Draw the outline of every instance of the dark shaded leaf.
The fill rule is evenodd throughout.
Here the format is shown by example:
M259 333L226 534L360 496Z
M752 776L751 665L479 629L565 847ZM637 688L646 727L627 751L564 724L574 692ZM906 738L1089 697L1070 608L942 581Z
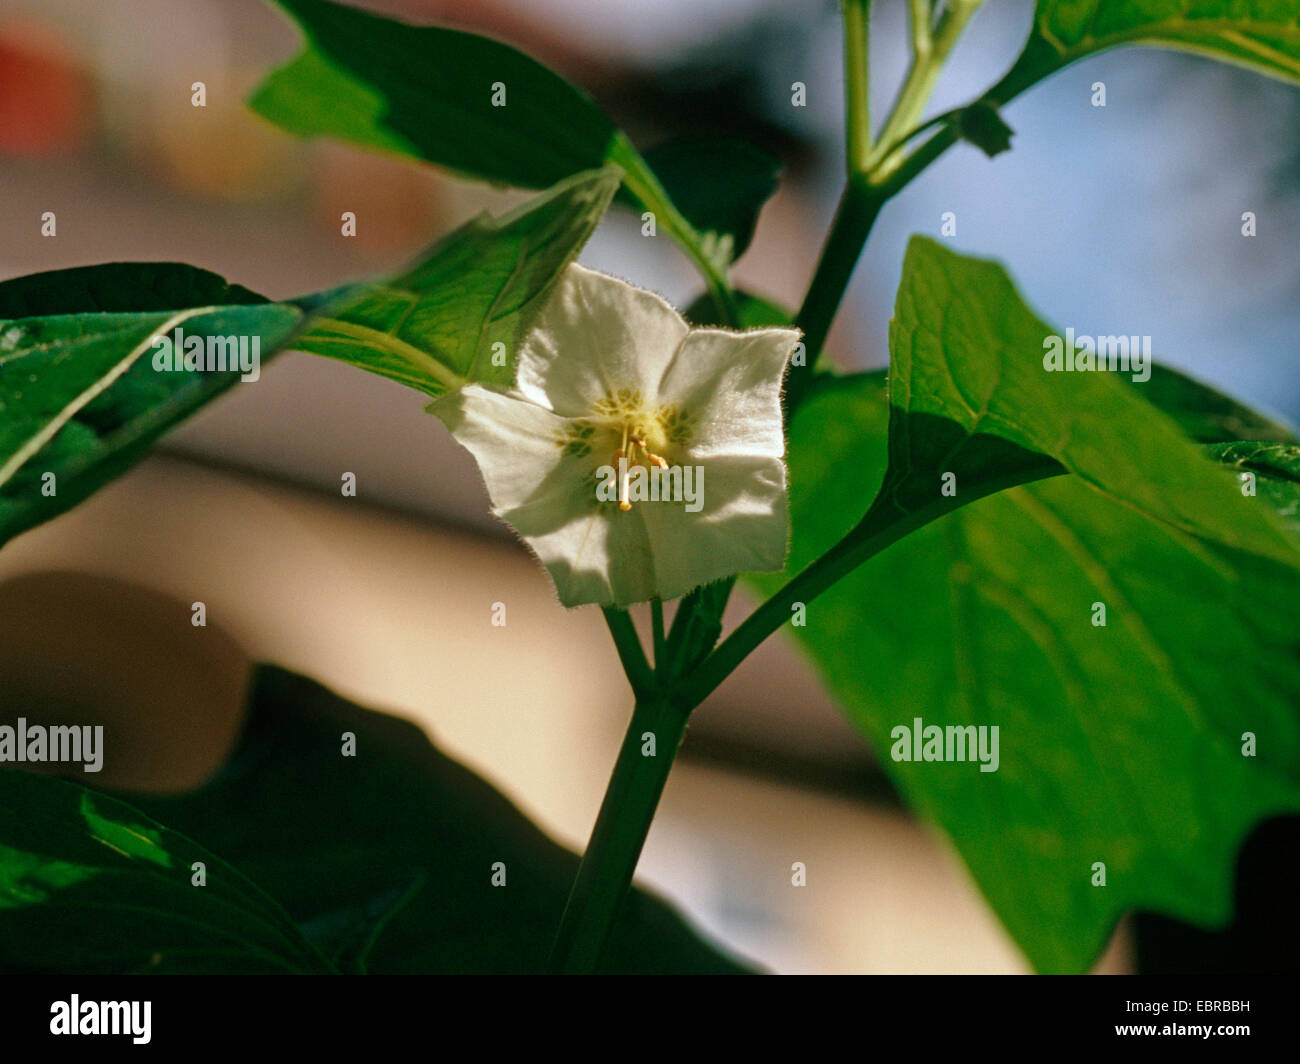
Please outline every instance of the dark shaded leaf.
M215 855L121 802L70 783L6 768L0 770L0 971L113 974L142 972L307 973L333 970L273 900ZM205 885L193 884L198 861L202 863Z
M762 149L740 139L707 135L681 135L645 151L644 159L682 215L710 245L709 256L728 263L741 257L750 244L761 208L776 190L781 162ZM625 193L620 198L635 206L632 195Z
M623 170L625 185L636 202L656 215L658 227L678 241L716 280L729 259L718 241L696 231L629 140L585 93L514 47L474 33L444 27L411 25L322 0L276 0L300 25L306 37L303 53L267 78L248 102L258 114L299 136L329 136L365 147L421 159L471 177L527 188L545 188L578 173L612 164ZM751 164L744 172L748 188L753 185L758 168Z
M252 704L242 743L224 770L207 786L187 796L135 798L151 813L204 840L259 882L307 927L318 927L373 904L381 909L422 874L424 884L390 916L367 956L371 973L541 971L577 867L577 857L553 843L486 782L436 750L417 726L395 717L361 709L306 679L268 665L256 671ZM739 972L741 967L702 943L666 905L638 889L631 896L605 957L608 970L626 972ZM340 756L342 733L356 735L356 757ZM493 863L506 864L506 887L492 886Z
M545 188L580 171L599 168L610 160L617 129L587 95L514 47L473 33L437 26L415 26L323 0L276 0L301 26L307 39L303 53L268 77L249 101L253 110L298 136L331 136L369 147L418 157L470 176L528 188Z

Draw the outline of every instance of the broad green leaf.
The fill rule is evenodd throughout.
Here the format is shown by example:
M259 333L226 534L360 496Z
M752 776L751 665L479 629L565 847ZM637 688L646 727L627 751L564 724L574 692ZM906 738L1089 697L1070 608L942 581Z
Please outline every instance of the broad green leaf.
M313 319L293 344L298 349L348 362L437 397L472 380L504 387L513 383L515 347L559 273L575 257L602 218L619 183L619 171L609 168L571 178L498 219L483 213L436 244L415 268L396 278L349 287L327 299L313 297L308 306Z
M291 334L301 316L295 308L271 304L204 271L174 264L116 264L31 276L0 284L0 543L74 505L134 463L161 434L241 379L240 371L155 370L155 338L180 328L189 339L245 338L250 355L256 343L264 362ZM230 300L229 307L203 300ZM222 339L220 353L230 353Z
M741 257L750 244L761 208L776 190L781 163L766 151L738 138L685 134L657 145L644 152L644 161L658 178L672 202L705 242L708 255L725 264ZM636 207L630 193L620 197Z
M879 375L831 379L810 395L791 424L792 550L788 574L805 567L853 526L883 483L911 507L940 492L939 471L957 470L957 494L977 485L992 436L1009 444L1010 471L1036 451L1074 473L972 502L893 545L807 606L807 625L792 632L911 803L949 835L984 893L1036 969L1080 972L1093 961L1121 914L1145 909L1216 927L1230 918L1235 852L1258 820L1300 807L1300 585L1294 544L1273 497L1244 497L1232 472L1208 460L1173 421L1112 373L1045 373L1042 340L1051 331L1026 308L1001 268L916 240L909 250L893 322L889 403ZM998 725L1001 765L983 773L976 763L893 761L894 729L920 717L926 725ZM1191 382L1162 392L1179 420L1215 433L1213 393ZM1091 885L1096 861L1106 864L1106 887ZM764 577L750 582L770 592L786 578ZM1257 737L1254 757L1241 753L1247 731ZM1105 627L1094 625L1096 602L1106 605ZM888 489L875 506L893 505Z
M0 972L90 973L189 972L295 973L328 972L332 968L272 899L218 857L118 800L59 780L6 768L0 770ZM204 883L194 883L201 870Z
M1048 372L1044 367L1045 340L1057 332L1037 319L1021 301L1008 275L995 263L965 258L918 236L910 241L890 332L891 450L929 448L929 438L910 429L916 415L936 416L955 423L966 435L987 434L1050 457L1103 493L1176 531L1271 558L1286 566L1300 565L1300 545L1259 507L1243 506L1230 478L1201 459L1173 421L1151 415L1150 406L1114 372Z
M211 782L191 795L132 797L142 808L221 853L273 895L302 926L338 956L362 954L371 973L539 971L544 964L578 863L575 855L553 843L482 779L436 750L418 727L399 718L359 708L306 679L270 666L260 666L255 673L250 713L242 741L227 765ZM639 889L632 892L606 955L606 969L621 972L737 972L743 969L699 940L666 905ZM354 943L367 939L367 920L378 913L382 921L372 942L359 951ZM340 758L340 734L356 735L356 757ZM506 886L492 886L494 862L505 863Z
M576 173L612 164L623 170L626 187L640 205L656 214L658 227L681 243L716 282L728 259L718 241L696 232L629 140L585 93L514 47L474 33L438 26L415 26L324 0L275 0L301 26L306 39L302 54L270 75L248 101L254 111L289 132L301 136L328 136L369 148L417 158L468 176L525 188L546 188Z
M1197 53L1300 85L1300 0L1038 0L1030 36L1019 59L990 97L1004 102L1034 83L1077 60L1116 46L1128 44L1152 45Z
M508 45L474 33L437 26L415 26L323 0L275 0L300 25L306 37L304 52L268 77L248 101L256 112L297 136L330 136L368 147L418 157L470 176L528 188L545 188L580 171L598 168L610 160L617 130L591 98L530 57Z

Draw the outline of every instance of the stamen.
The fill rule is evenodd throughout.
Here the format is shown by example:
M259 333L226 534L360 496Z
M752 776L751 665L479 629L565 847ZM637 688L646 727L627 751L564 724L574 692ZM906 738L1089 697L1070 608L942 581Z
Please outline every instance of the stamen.
M632 443L641 449L649 461L661 469L668 469L668 464L666 460L650 451L644 439L639 436L634 435L629 437Z
M620 476L619 499L620 510L625 512L631 509L629 486L630 455L628 449L629 435L628 426L624 423L622 433L622 443L617 456L615 464L617 469L621 460L629 459L625 465L621 466Z
M618 495L620 510L625 512L631 509L630 488L630 470L637 465L647 469L650 464L666 471L670 466L666 459L650 451L644 437L640 434L643 430L638 426L634 428L625 422L622 426L621 439L621 446L614 454L612 462L617 470L621 462L625 462L625 471L616 474L619 479ZM638 450L643 458L637 456Z

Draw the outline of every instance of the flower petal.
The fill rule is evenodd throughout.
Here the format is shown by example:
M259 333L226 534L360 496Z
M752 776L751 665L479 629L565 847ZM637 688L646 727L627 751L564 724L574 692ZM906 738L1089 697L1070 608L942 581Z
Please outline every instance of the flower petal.
M739 456L715 458L703 465L702 510L693 514L676 502L645 502L632 509L643 518L649 539L648 567L652 567L655 593L666 600L677 597L705 583L746 572L778 571L784 566L788 548L788 521L785 465L779 458Z
M692 461L707 460L719 455L783 456L784 446L780 397L784 370L801 334L793 329L767 328L741 333L718 329L695 329L690 332L665 372L660 391L661 399L686 410L701 429L689 446Z
M525 503L549 503L568 512L573 506L583 479L591 480L592 461L568 455L560 442L568 433L571 422L533 403L471 384L428 405L427 409L441 419L459 442L474 454L496 511L510 510Z
M640 392L646 402L653 405L663 373L690 329L675 309L658 295L573 263L565 271L521 345L517 360L517 387L524 396L567 417L590 415L594 404L624 389Z
M503 515L524 538L546 568L562 604L569 607L592 603L602 605L624 605L649 599L658 594L645 520L637 507L627 512L618 511L616 503L600 503L601 510L585 513L559 528L537 520L540 515L534 508L523 508Z
M550 506L530 503L501 515L521 534L548 570L562 603L569 607L589 603L625 607L657 597L672 600L705 583L746 572L776 571L784 567L788 546L788 522L784 465L780 460L741 457L717 459L705 467L701 511L689 513L681 502L640 502L623 512L612 502L596 502L595 508L558 526Z
M656 594L651 571L643 562L651 556L644 521L635 512L621 513L616 504L598 500L596 471L608 458L567 453L557 440L567 435L574 422L530 402L473 384L428 406L475 457L492 501L494 514L509 524L529 544L549 573L564 606L649 600Z

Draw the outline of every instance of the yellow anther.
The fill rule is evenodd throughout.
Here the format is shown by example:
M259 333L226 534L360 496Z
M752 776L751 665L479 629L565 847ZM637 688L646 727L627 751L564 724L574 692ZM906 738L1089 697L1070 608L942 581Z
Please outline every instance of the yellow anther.
M662 470L666 470L670 468L666 459L650 451L639 427L634 428L625 421L621 427L621 446L614 454L612 462L617 470L622 462L622 471L616 474L619 480L618 495L620 510L625 511L631 510L630 487L630 470L635 467L647 468L652 465Z

